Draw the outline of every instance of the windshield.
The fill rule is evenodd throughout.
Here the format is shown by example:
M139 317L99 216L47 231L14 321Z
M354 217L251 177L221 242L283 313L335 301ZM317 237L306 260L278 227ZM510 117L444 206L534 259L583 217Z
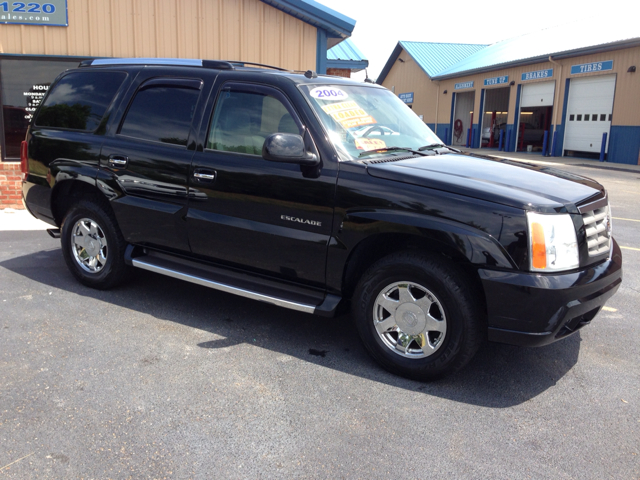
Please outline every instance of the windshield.
M363 85L299 85L301 89L325 126L330 139L340 154L348 159L355 159L379 155L406 154L405 149L416 150L429 146L442 145L441 141L414 112L389 90ZM393 147L404 149L388 151L384 149Z

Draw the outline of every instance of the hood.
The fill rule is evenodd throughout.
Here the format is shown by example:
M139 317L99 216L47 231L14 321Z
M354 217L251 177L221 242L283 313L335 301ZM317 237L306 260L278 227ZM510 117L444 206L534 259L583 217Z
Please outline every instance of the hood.
M395 161L388 159L367 161L367 172L375 177L432 188L527 210L533 210L548 213L567 211L571 213L578 213L575 206L588 198L604 193L604 188L596 181L553 168L471 154L461 153L416 157Z

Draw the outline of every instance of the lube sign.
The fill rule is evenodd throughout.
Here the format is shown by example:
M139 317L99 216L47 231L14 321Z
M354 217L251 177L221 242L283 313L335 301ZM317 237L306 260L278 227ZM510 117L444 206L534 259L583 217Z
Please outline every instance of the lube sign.
M573 65L571 68L571 75L576 74L597 72L602 71L612 70L613 66L613 62L611 59L610 61L596 62L589 63L577 65Z
M67 4L67 0L45 0L45 3L33 2L12 2L10 1L0 2L0 24L13 24L36 25L59 26L68 26Z
M487 86L495 85L500 84L504 84L508 83L509 79L509 76L500 76L498 77L488 78L484 80L484 85Z

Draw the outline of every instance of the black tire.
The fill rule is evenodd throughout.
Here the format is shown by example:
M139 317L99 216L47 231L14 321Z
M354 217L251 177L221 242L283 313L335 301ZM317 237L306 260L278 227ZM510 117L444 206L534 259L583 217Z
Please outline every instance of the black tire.
M61 230L61 242L64 259L71 273L84 285L98 289L109 289L121 283L126 277L129 272L129 268L124 261L124 254L127 245L112 214L107 208L92 200L85 199L80 201L68 210L64 218ZM84 250L76 244L85 240L76 240L85 236L80 234L84 228L95 231L87 234L87 241L92 243ZM96 258L95 265L92 269L91 258ZM87 251L96 254L90 256Z
M375 360L390 372L419 381L433 380L455 372L467 364L476 353L484 338L484 314L478 294L464 272L454 264L439 256L410 251L392 254L376 262L363 274L355 291L352 303L352 312L359 333L365 347ZM396 301L394 296L396 292L404 297L405 302L400 298ZM393 315L382 303L396 309ZM385 326L394 324L389 331ZM424 324L423 334L418 334ZM430 331L431 326L438 330Z

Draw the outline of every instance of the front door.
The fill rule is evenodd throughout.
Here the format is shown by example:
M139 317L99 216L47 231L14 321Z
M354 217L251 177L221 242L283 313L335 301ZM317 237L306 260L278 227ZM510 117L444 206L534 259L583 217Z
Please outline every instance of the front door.
M310 149L316 149L309 133L288 98L282 91L265 85L225 82L222 73L218 79L222 86L210 102L208 123L203 121L204 148L193 156L190 181L191 190L187 220L190 245L193 253L225 264L318 287L324 286L327 249L331 233L337 170L336 165L324 159L321 168L271 162L261 158L262 148L265 138L274 132L304 134Z

